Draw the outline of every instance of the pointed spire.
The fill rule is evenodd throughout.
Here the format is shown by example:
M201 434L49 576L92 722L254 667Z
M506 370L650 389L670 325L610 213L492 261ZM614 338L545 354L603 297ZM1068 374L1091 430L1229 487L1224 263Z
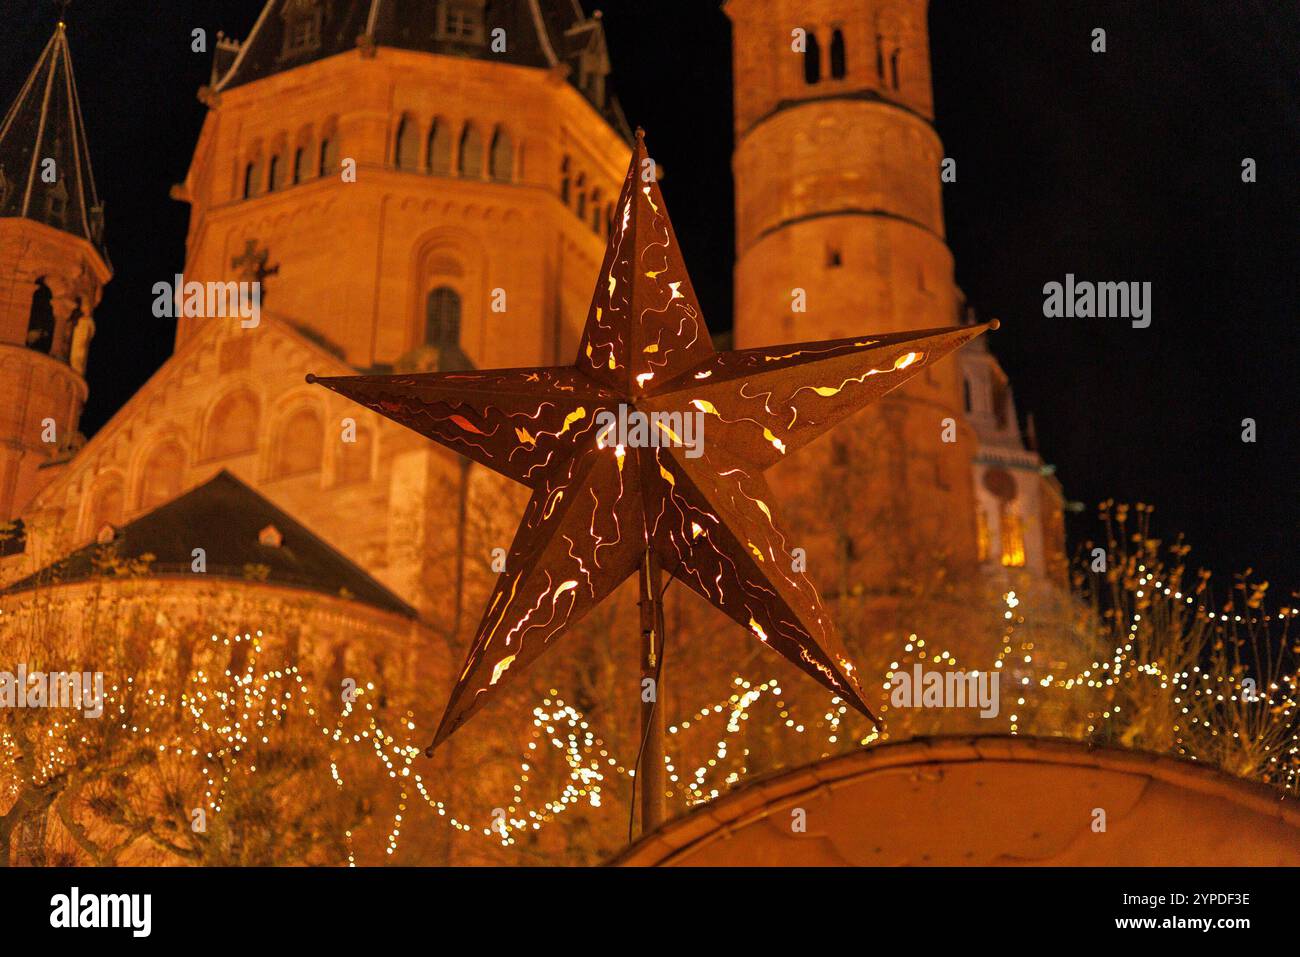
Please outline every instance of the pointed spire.
M20 217L38 221L89 240L97 247L102 247L103 220L87 149L84 127L64 22L60 20L51 38L0 125L0 217Z
M614 221L580 346L578 368L605 386L632 396L647 394L715 353L655 174L656 166L647 153L643 131L638 127L629 167L614 213Z

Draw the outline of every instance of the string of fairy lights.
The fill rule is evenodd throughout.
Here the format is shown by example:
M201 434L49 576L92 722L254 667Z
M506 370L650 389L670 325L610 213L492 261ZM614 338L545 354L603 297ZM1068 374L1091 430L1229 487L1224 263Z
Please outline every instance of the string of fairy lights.
M218 674L199 668L178 702L130 677L105 689L105 715L115 717L119 730L148 739L157 737L151 715L163 716L178 705L190 725L153 744L160 753L197 761L207 813L222 814L233 774L257 772L257 753L296 706L304 712L330 747L328 779L337 790L346 788L341 751L347 747L370 753L396 788L395 808L385 841L385 855L397 855L413 804L422 805L453 829L509 847L579 807L599 809L612 782L636 773L612 753L581 711L566 703L554 688L535 708L514 783L492 812L454 812L420 768L419 728L410 710L396 718L396 734L384 727L373 682L358 686L330 722L313 699L306 677L297 667L261 668L264 635L260 631L209 640L245 652L242 667ZM1212 673L1197 662L1181 668L1140 658L1142 612L1131 611L1125 639L1105 657L1059 674L1039 660L1032 642L1017 637L1026 616L1022 598L1011 590L1002 595L1002 639L988 667L1013 681L1015 705L996 717L1012 735L1024 731L1023 710L1031 687L1057 693L1098 695L1095 706L1085 703L1088 736L1098 732L1123 706L1106 695L1124 683L1151 682L1170 696L1177 713L1174 752L1196 759L1199 740L1221 736L1266 751L1270 781L1293 791L1300 785L1300 690L1295 673L1279 676L1258 688L1248 687L1242 674ZM776 713L770 726L795 735L818 735L823 755L891 739L888 731L875 730L852 741L847 736L848 707L836 697L809 721L796 714L775 677L756 682L737 675L727 696L697 708L667 728L665 767L669 796L688 806L709 802L737 786L751 771L749 750L740 739L746 724L764 702ZM47 714L39 754L28 753L30 782L39 786L76 763L78 749L95 747L100 731L79 712ZM883 689L887 698L894 674L917 661L959 670L963 665L951 649L935 649L916 634L909 634L886 672ZM1268 725L1245 741L1240 728L1215 727L1216 706L1241 702L1261 705ZM549 749L560 754L565 769L558 792L528 804L525 798ZM22 782L16 770L25 750L16 733L0 729L0 771L6 771L6 791L12 799ZM1193 604L1193 599L1140 567L1137 596L1151 591L1172 603ZM718 728L702 759L686 760L685 734ZM1242 617L1194 607L1188 612L1224 626ZM348 864L357 863L354 830L344 833ZM898 714L881 705L886 722Z

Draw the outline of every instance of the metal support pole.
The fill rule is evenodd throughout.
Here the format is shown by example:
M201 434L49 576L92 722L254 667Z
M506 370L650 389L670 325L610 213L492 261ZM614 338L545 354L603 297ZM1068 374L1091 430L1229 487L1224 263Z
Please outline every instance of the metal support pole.
M641 801L640 810L641 834L646 834L658 827L665 819L664 697L662 657L664 641L663 612L661 601L661 573L657 557L652 550L647 550L640 573L641 668L641 722L642 758L637 774ZM654 684L647 685L646 678Z

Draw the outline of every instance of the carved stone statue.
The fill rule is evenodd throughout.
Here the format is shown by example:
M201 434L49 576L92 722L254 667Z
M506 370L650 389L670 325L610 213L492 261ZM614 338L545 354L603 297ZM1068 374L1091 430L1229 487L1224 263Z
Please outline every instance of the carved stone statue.
M95 332L95 323L90 313L84 313L77 318L73 332L69 363L78 374L84 375L87 366L89 346Z

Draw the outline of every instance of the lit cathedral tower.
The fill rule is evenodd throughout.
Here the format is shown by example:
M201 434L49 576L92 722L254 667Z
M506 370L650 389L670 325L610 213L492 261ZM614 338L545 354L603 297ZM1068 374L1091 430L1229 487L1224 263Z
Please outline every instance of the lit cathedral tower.
M925 0L729 0L726 11L733 23L736 211L735 340L737 348L957 325L960 299L944 234L940 180L943 151L933 124ZM792 497L817 503L808 527L821 515L835 514L846 520L811 536L809 556L837 554L842 561L842 587L885 593L921 568L972 566L976 560L976 523L971 479L974 439L962 411L959 369L953 360L935 367L822 442L825 468L801 466L779 472L774 481Z
M461 363L497 367L568 361L574 352L630 146L630 134L606 83L609 67L600 17L585 17L574 0L269 0L244 43L219 40L211 83L200 93L209 110L188 176L173 195L192 204L185 277L204 281L266 278L267 311L290 322L355 368ZM182 346L200 325L187 319L178 324L177 346Z
M0 316L0 524L15 517L40 489L48 484L80 441L77 428L88 390L83 377L94 327L92 313L111 274L102 242L102 211L95 191L64 23L60 22L0 126Z

